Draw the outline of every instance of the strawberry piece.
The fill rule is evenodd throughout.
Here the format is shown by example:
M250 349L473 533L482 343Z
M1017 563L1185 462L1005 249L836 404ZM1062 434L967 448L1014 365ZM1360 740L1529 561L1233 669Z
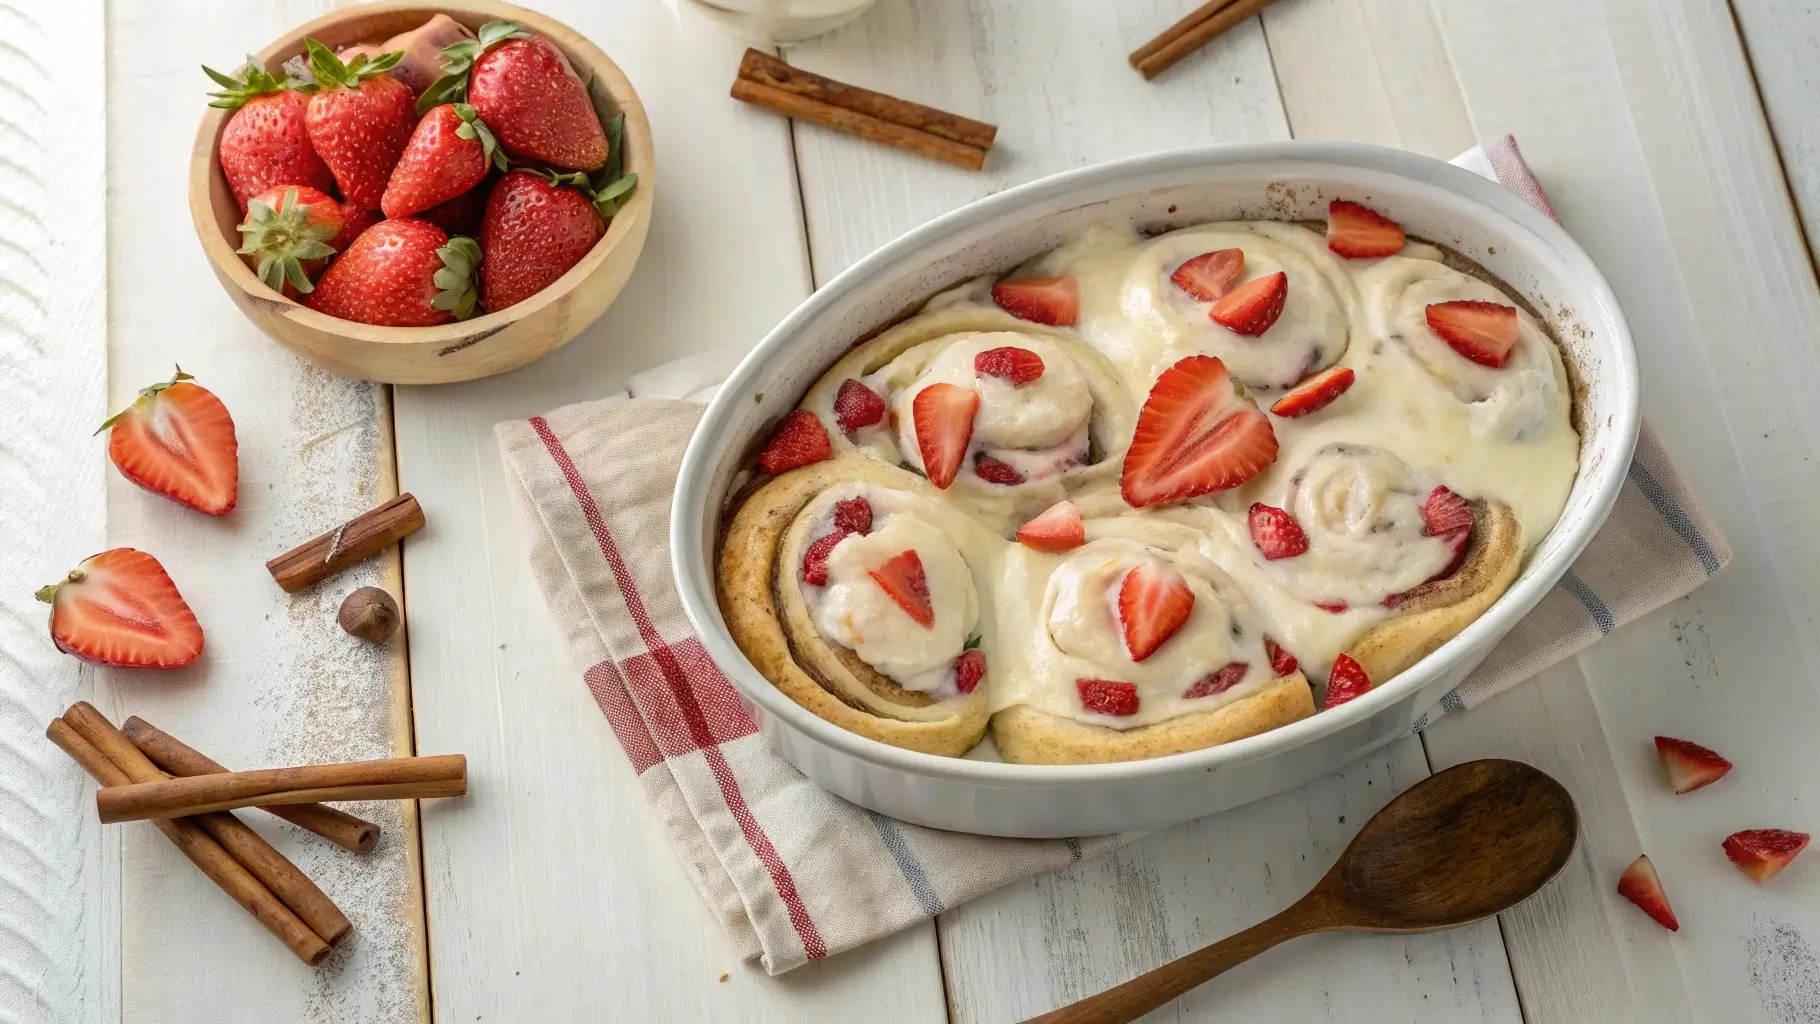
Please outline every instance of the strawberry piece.
M1247 662L1233 662L1210 674L1191 686L1184 694L1185 699L1194 699L1224 692L1241 681L1250 668Z
M1228 293L1211 307L1208 314L1212 320L1240 335L1257 336L1266 332L1280 317L1286 301L1288 282L1286 273L1278 272L1243 284Z
M410 88L387 72L403 55L395 52L369 61L359 54L346 64L315 39L305 39L309 65L318 85L305 111L305 125L311 144L333 174L344 199L364 209L379 209L389 178L419 122Z
M1641 855L1621 874L1617 887L1618 893L1633 903L1663 927L1671 931L1679 931L1678 922L1670 906L1658 876L1647 855Z
M1308 550L1308 541L1305 533L1291 513L1283 509L1255 502L1248 511L1248 528L1255 545L1267 560L1276 560L1300 555Z
M1493 368L1502 368L1520 337L1520 326L1515 308L1497 303L1472 300L1459 300L1427 305L1425 309L1426 319L1431 330L1463 357L1478 364Z
M1072 276L1033 276L1000 281L993 286L991 293L994 302L1014 316L1025 320L1052 326L1071 326L1078 318L1079 292L1077 283Z
M868 534L871 530L873 522L873 511L868 501L862 497L836 501L833 519L835 526L840 529L863 535Z
M38 590L37 598L51 605L50 633L59 650L95 664L142 668L179 668L195 662L203 647L203 633L194 615L159 562L152 555L130 548L117 548L92 556L69 573L64 581Z
M1243 275L1244 253L1240 248L1231 248L1204 253L1187 260L1170 276L1173 283L1198 300L1206 302L1216 302L1231 291Z
M386 217L395 218L419 213L448 201L476 187L485 179L491 166L497 165L502 172L506 169L505 153L471 104L451 103L433 106L417 124L387 181L380 206Z
M588 254L605 234L608 224L584 175L554 175L520 168L507 173L490 192L483 216L479 241L489 262L483 278L483 306L492 313L526 300L558 280Z
M1373 687L1363 668L1349 655L1342 652L1337 656L1329 675L1326 695L1323 704L1323 710L1335 708L1366 693Z
M237 79L204 66L203 72L223 89L212 93L210 106L234 110L221 133L218 150L220 166L243 216L252 198L269 189L290 185L305 186L325 193L334 187L334 177L311 143L304 123L309 97L293 88L300 84L285 76L274 76L255 60L246 63Z
M1076 680L1077 690L1083 705L1087 710L1111 716L1124 717L1136 714L1139 709L1139 700L1136 684L1128 682L1089 678Z
M805 552L802 569L803 580L806 585L825 586L829 580L827 562L834 548L850 534L845 529L837 529L813 541Z
M239 250L265 286L292 298L313 290L313 278L331 256L347 246L372 220L363 212L340 204L324 192L307 186L284 186L263 191L247 200L247 213L238 229L243 239Z
M1312 602L1313 606L1331 614L1340 614L1349 610L1349 605L1343 601L1317 601Z
M986 660L983 652L977 649L966 649L956 660L954 666L956 688L962 695L971 694L986 674Z
M1394 255L1403 249L1406 239L1401 226L1364 205L1345 200L1335 200L1330 203L1327 239L1330 250L1345 258L1373 258Z
M436 225L450 235L478 236L481 230L483 217L492 189L484 183L479 187L473 188L449 200L416 214L417 218Z
M475 313L479 293L473 282L482 258L480 248L471 237L450 238L438 227L413 217L382 221L367 229L324 271L304 303L315 311L343 319L383 326L433 326L466 319Z
M1751 829L1732 834L1723 841L1723 848L1728 858L1742 871L1754 881L1761 884L1781 871L1807 846L1811 838L1808 834L1778 829Z
M1177 570L1165 564L1146 562L1128 572L1120 586L1117 605L1126 648L1134 663L1144 661L1181 628L1191 614L1195 599L1185 580Z
M238 447L234 421L223 403L179 368L172 380L143 389L134 404L101 425L109 432L108 455L124 477L141 487L209 515L224 515L237 505Z
M971 439L974 419L979 403L978 392L946 383L934 383L923 389L913 398L912 409L914 426L924 470L931 483L944 489L951 485L963 461Z
M1265 635L1264 640L1266 652L1271 664L1273 671L1277 677L1287 676L1296 671L1298 664L1296 657L1285 650L1270 637Z
M458 51L454 65L444 63L445 75L456 70L470 52L471 68L459 68L467 73L467 96L507 150L528 160L568 170L593 172L607 165L610 145L585 86L563 55L549 40L523 33L515 23L498 21L482 26L477 41L449 48ZM437 103L444 99L433 85L424 98Z
M808 410L795 409L784 416L767 444L758 457L760 468L768 474L777 475L814 463L832 458L832 446L828 434L818 418Z
M887 411L886 401L868 386L855 379L847 379L840 385L834 403L834 409L837 421L844 431L851 434L863 427L875 425L883 421Z
M1025 483L1025 476L1013 466L981 452L975 459L975 474L988 483L1010 486Z
M1160 374L1143 407L1122 467L1121 491L1128 504L1140 508L1233 488L1252 478L1275 460L1279 446L1268 418L1251 403L1249 396L1233 383L1220 359L1198 354L1184 358Z
M1016 539L1027 547L1039 551L1054 553L1070 550L1085 543L1084 526L1078 507L1072 502L1064 500L1057 503L1019 528L1016 533Z
M997 377L1011 382L1011 387L1020 388L1043 375L1043 357L1025 348L1019 348L1014 345L1007 345L1001 348L988 349L973 357L973 372L983 377Z
M1423 504L1424 536L1445 537L1462 532L1470 532L1473 525L1473 513L1467 500L1444 486L1437 486L1430 493Z
M1324 408L1350 389L1356 378L1354 369L1337 365L1305 379L1270 407L1271 413L1288 418L1305 416Z
M1675 793L1681 795L1710 784L1727 774L1733 767L1732 763L1708 748L1684 740L1656 735L1654 742L1663 769Z
M933 628L934 612L923 566L917 552L913 549L902 552L888 560L876 570L871 570L869 575L913 621L926 628Z

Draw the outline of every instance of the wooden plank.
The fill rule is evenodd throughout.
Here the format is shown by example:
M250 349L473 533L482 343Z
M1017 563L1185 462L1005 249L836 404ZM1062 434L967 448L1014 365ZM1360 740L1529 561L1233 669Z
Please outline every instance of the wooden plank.
M850 1018L858 1008L878 1020L941 1021L944 1013L933 927L924 925L867 949L771 979L739 958L689 880L546 612L529 570L492 435L493 423L608 394L636 372L686 353L752 345L805 295L810 287L788 137L783 122L727 98L744 43L726 35L695 6L551 0L539 8L600 42L635 82L657 128L656 215L650 239L626 291L603 319L564 349L519 372L466 385L396 389L400 473L425 508L429 526L410 542L406 568L418 742L425 752L460 751L470 756L471 795L463 804L425 807L425 851L437 1017L449 1021L570 1019L583 1007L596 1019L789 1021Z
M102 673L102 709L117 719L138 713L233 768L382 757L410 751L402 646L369 647L341 633L333 619L342 596L361 584L400 590L397 556L375 560L313 588L287 596L265 575L264 560L395 493L386 389L330 376L261 337L233 307L196 249L184 196L188 149L208 85L196 65L232 68L240 56L329 4L217 1L180 7L116 5L108 29L110 407L119 409L178 362L219 395L236 417L241 469L239 506L222 520L201 516L107 474L108 541L148 549L163 562L204 625L208 651L197 666L152 678L143 673ZM312 877L350 916L357 930L321 969L306 968L221 895L148 826L119 826L124 846L123 1019L412 1022L428 1016L415 812L406 802L348 805L384 828L378 849L359 856L261 815L247 818ZM99 461L103 443L95 439L85 451Z
M1783 168L1804 223L1810 253L1820 262L1820 112L1813 100L1820 92L1820 6L1774 2L1770 0L1732 0L1732 8L1743 36L1764 107L1775 136Z

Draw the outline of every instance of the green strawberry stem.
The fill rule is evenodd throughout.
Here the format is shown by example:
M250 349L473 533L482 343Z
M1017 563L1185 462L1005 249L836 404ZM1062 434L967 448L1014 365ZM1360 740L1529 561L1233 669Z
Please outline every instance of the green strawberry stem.
M631 193L637 184L637 174L633 173L623 175L597 190L585 172L558 172L547 169L529 169L555 186L574 188L588 198L603 218L610 220L617 213L623 198Z
M357 88L361 80L387 72L403 58L403 51L393 51L369 60L365 54L358 54L344 64L334 52L313 38L306 38L305 43L310 68L318 85L324 88Z
M478 139L482 146L484 158L503 172L507 169L508 163L503 148L499 146L492 132L478 116L476 109L471 105L464 102L457 102L452 105L458 117L463 123L456 129L456 136L465 139Z
M241 77L237 79L203 65L202 70L210 79L224 88L207 94L213 98L208 106L226 109L237 109L253 98L290 89L305 92L311 91L313 87L288 75L280 76L271 74L256 57L249 55L239 71Z
M431 303L432 308L453 312L456 320L465 320L473 316L478 299L474 272L483 261L482 249L474 239L466 236L455 236L435 252L445 265L434 273L433 281L439 291Z
M509 39L532 37L516 23L504 20L496 20L484 24L478 32L476 39L458 41L443 48L442 54L445 59L441 67L442 74L420 96L417 105L417 112L420 116L436 105L465 100L469 75L474 61L490 48Z
M299 203L297 189L286 189L277 211L256 199L249 203L247 222L237 226L243 237L243 244L237 251L242 254L260 256L256 274L262 282L275 291L282 292L286 280L300 293L307 294L315 289L302 265L302 261L327 258L336 252L327 243L338 231L338 227L310 221L311 205Z
M93 434L98 434L114 425L117 421L129 413L137 404L139 400L152 399L160 392L181 381L188 381L196 378L181 370L180 364L175 370L172 380L155 384L140 390L139 397L134 404L104 421ZM73 582L80 578L73 573L69 581Z

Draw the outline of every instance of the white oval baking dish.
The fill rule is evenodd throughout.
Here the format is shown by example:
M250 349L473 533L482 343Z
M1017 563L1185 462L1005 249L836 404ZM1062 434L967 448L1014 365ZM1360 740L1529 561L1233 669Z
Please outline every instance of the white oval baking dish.
M710 404L683 460L673 507L672 555L682 603L708 654L734 683L773 749L821 786L855 803L900 819L944 829L1016 837L1064 837L1158 827L1202 816L1304 784L1399 736L1465 676L1562 575L1604 521L1624 481L1639 424L1638 376L1631 339L1614 295L1588 255L1553 221L1495 183L1445 163L1401 151L1349 143L1295 142L1201 148L1140 156L1059 174L985 198L925 224L861 260L807 299L746 357ZM1579 471L1565 511L1506 594L1481 618L1418 665L1338 709L1227 745L1152 760L1091 766L1014 765L996 762L985 751L957 760L902 750L847 732L798 706L755 671L732 640L717 607L714 578L717 527L728 486L772 428L822 372L854 344L944 287L979 274L1005 272L1107 218L1150 229L1228 219L1324 220L1330 198L1361 200L1404 225L1411 235L1448 246L1483 266L1520 293L1554 330L1577 382L1576 424L1583 434Z

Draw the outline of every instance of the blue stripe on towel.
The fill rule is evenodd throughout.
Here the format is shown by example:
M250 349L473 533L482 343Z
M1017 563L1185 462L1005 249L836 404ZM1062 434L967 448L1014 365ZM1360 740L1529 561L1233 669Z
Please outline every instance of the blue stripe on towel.
M927 916L934 917L945 911L946 907L936 889L910 848L896 821L868 809L866 813L898 865L907 883Z
M1079 839L1075 837L1067 837L1063 841L1070 853L1071 857L1071 863L1077 863L1083 858L1083 850Z
M1613 617L1604 602L1571 570L1563 574L1560 580L1560 586L1576 598L1586 608L1602 634L1608 634L1614 627Z
M1650 472L1639 460L1633 459L1628 474L1658 513L1697 555L1706 573L1710 576L1719 570L1720 564L1710 546L1685 510L1681 508Z

